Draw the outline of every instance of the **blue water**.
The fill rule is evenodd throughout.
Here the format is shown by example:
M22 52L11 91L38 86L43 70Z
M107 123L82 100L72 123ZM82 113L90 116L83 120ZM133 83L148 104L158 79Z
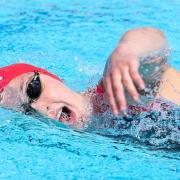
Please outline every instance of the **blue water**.
M66 84L76 91L84 91L87 87L95 85L102 74L104 65L108 56L117 43L121 35L127 30L134 27L143 26L152 26L162 29L165 33L170 43L172 51L171 59L170 63L179 70L180 68L179 56L180 36L179 30L180 24L180 19L179 15L180 5L180 0L149 1L127 0L66 0L62 1L58 0L0 0L0 66L18 62L23 62L30 63L47 69L55 73L65 80ZM156 145L152 146L146 145L145 141L132 141L127 137L122 139L117 136L113 136L113 129L110 136L101 136L101 130L91 132L75 131L61 124L49 119L28 116L9 110L0 108L0 179L15 179L19 180L30 179L127 179L180 179L180 151L177 143L174 148ZM174 131L167 137L172 141L175 135ZM176 123L178 124L180 120L176 117Z

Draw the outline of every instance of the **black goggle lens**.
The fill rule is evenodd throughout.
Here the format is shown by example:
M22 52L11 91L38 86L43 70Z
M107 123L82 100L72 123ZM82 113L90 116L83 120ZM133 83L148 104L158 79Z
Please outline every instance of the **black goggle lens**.
M35 73L33 78L29 84L28 84L26 92L28 97L29 97L30 101L31 102L35 100L40 96L42 87L41 88L41 83L40 79L39 74L38 72L33 72Z

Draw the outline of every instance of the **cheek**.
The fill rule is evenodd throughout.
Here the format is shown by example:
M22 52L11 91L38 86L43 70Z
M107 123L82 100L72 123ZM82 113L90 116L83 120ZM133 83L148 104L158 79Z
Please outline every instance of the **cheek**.
M41 95L41 99L45 101L51 101L49 102L54 101L62 101L66 98L64 98L66 95L66 93L58 90L57 88L47 88L45 89L44 89Z

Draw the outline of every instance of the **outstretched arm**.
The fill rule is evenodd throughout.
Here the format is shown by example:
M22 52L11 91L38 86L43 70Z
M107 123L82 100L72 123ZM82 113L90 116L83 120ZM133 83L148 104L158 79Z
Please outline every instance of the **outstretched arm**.
M160 55L162 51L168 47L167 41L163 33L159 30L149 27L145 27L143 28L139 28L130 30L125 33L117 46L110 56L106 64L102 83L101 83L105 91L108 100L114 114L118 115L120 111L124 111L127 107L127 104L125 96L125 90L127 91L134 101L139 101L139 95L138 90L143 90L145 87L145 82L153 79L152 73L156 74L155 70L155 66L151 66L150 64L156 64L156 67L161 65L161 64L165 58ZM147 63L149 68L147 75L143 66L140 67L141 61L147 68ZM140 68L142 72L140 75ZM142 77L142 73L144 76Z

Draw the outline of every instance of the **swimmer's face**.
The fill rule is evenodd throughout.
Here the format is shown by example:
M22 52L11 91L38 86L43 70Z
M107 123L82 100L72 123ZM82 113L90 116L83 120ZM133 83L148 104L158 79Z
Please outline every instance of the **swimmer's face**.
M6 107L15 108L20 108L26 105L30 105L30 107L51 118L56 119L64 123L68 124L72 124L77 123L78 119L82 119L87 113L86 107L88 106L88 99L80 94L73 91L66 87L62 82L55 79L47 75L39 74L39 82L37 81L36 83L40 83L41 87L40 93L38 95L38 86L36 86L37 93L34 95L38 97L29 97L31 93L26 93L30 83L34 83L34 79L38 79L37 78L34 72L30 73L23 74L14 79L6 86L1 94L1 105Z

